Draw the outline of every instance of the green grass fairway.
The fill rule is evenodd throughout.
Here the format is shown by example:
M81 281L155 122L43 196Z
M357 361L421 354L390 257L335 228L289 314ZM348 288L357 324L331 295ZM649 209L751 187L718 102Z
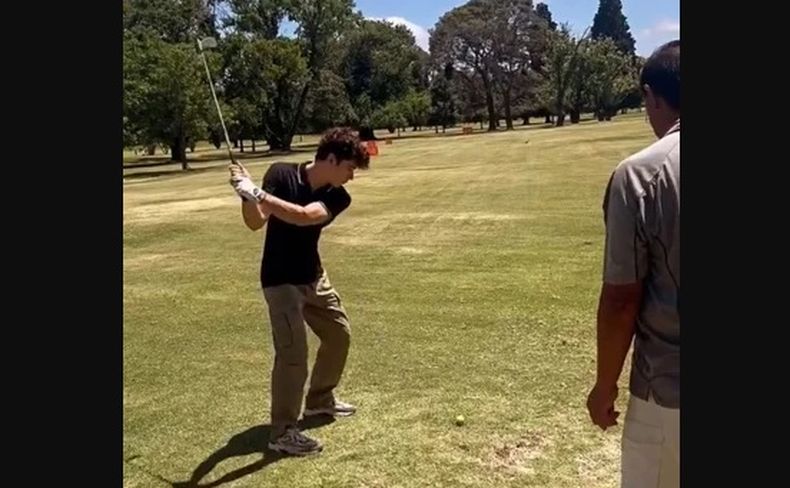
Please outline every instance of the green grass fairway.
M429 131L380 146L381 154L347 186L353 205L324 231L321 243L322 260L349 313L352 327L352 350L338 396L359 406L357 416L311 427L308 433L324 442L325 452L313 458L279 458L265 451L272 358L271 334L258 278L263 233L246 230L223 161L195 164L195 171L128 174L124 182L124 487L165 487L192 479L200 486L245 487L612 487L618 485L621 426L603 434L590 423L584 404L594 376L595 312L600 283L603 238L602 197L610 173L618 162L655 139L642 113L605 123L589 122L557 129L536 125L507 132L441 137ZM244 161L257 182L274 158L250 157ZM277 159L289 161L311 160L312 153L302 152ZM621 379L621 410L627 399L626 376ZM465 415L465 426L454 425L458 414ZM317 343L311 334L311 362Z

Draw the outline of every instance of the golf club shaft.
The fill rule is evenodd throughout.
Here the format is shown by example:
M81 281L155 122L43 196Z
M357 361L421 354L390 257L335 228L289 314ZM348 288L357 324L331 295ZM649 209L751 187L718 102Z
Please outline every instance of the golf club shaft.
M201 48L201 56L206 72L211 92L219 117L223 131L228 153L232 163L241 166L241 164L236 161L232 153L230 141L228 133L215 91L213 82L211 77L210 72L205 55Z

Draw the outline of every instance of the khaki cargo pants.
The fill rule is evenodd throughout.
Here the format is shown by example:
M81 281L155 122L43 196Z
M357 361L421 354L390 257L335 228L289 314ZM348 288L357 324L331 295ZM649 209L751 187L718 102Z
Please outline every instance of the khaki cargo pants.
M308 371L308 354L305 321L321 341L313 369L308 392L305 400L306 408L317 408L334 405L333 389L338 385L345 365L350 343L350 326L347 315L339 296L330 283L327 275L324 271L314 283L303 285L293 285L287 284L263 288L264 296L268 306L272 329L275 358L272 372L271 405L272 438L279 436L287 427L296 425L301 411L303 394Z

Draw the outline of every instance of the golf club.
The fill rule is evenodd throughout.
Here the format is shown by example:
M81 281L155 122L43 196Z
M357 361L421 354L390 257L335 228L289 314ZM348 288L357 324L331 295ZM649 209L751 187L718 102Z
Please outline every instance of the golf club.
M236 165L243 169L243 167L240 163L236 161L231 149L231 145L228 133L217 97L215 92L214 85L203 49L211 49L217 47L217 41L212 37L204 37L206 38L196 40L198 47L205 69L214 103L217 110L223 131L227 149L232 164Z

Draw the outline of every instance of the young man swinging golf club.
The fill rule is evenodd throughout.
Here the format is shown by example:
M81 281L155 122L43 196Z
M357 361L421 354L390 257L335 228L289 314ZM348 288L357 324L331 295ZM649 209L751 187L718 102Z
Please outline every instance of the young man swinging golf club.
M318 415L347 416L355 414L356 408L335 398L333 392L342 375L350 345L350 326L346 312L323 267L318 252L318 241L322 230L350 205L352 199L342 185L353 179L355 169L368 169L369 155L356 133L346 127L327 130L320 142L313 162L301 163L273 163L264 176L262 188L255 185L246 170L240 165L230 164L231 184L242 200L242 216L247 227L253 231L260 229L268 222L260 275L264 296L268 306L275 354L271 383L271 432L269 449L298 456L319 453L322 449L321 443L300 432L297 423L302 407L302 398L308 371L307 341L305 323L312 329L321 342L314 365L305 402L304 416Z

